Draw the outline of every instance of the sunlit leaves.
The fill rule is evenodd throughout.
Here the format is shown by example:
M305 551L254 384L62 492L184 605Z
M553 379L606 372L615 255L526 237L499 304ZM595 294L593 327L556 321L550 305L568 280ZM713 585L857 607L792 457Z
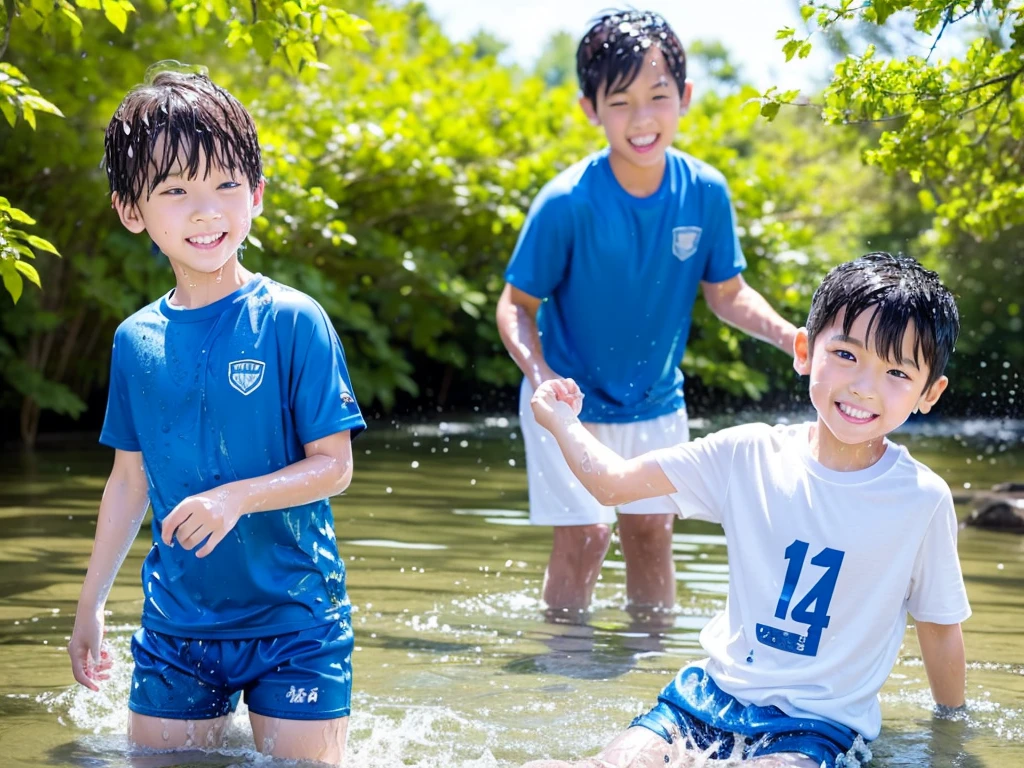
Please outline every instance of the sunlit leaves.
M8 62L0 62L0 109L10 127L14 128L20 116L31 128L36 129L35 112L41 112L63 117L61 111L53 104L41 96L37 90L29 86L23 73Z
M40 217L40 231L66 254L60 264L40 254L46 292L31 291L0 322L4 338L19 351L47 336L42 317L57 317L63 329L81 314L96 341L90 355L75 357L53 382L102 386L109 337L120 320L170 287L173 277L144 237L128 235L109 208L104 175L98 167L103 129L125 90L157 59L182 58L208 66L211 76L251 108L259 128L268 182L263 215L256 220L243 264L311 294L322 303L343 338L358 396L366 408L388 407L404 394L424 396L446 376L472 391L514 383L519 375L497 336L493 316L507 262L532 199L553 175L604 144L603 133L587 123L576 105L575 82L553 89L445 37L422 6L356 0L340 15L311 4L252 4L201 1L171 3L137 0L138 13L122 36L107 24L87 24L77 42L86 58L71 57L67 46L16 48L16 64L38 66L38 88L68 113L68 121L49 121L45 142L25 129L13 133L10 156L0 157L0 175L24 196L21 207ZM853 131L827 129L811 111L783 111L771 125L759 119L755 92L734 83L728 98L710 93L693 105L681 125L678 145L723 171L731 186L749 266L746 277L792 320L802 322L813 286L830 263L886 243L901 212L880 172L859 162L864 143ZM791 369L785 356L723 325L698 302L686 372L706 386L747 398L788 383ZM308 64L309 48L289 58L287 41L313 43L321 71ZM780 103L798 101L797 93L772 93ZM48 171L60 175L60 183L38 184ZM51 282L46 272L60 267L65 278Z
M281 67L294 74L298 74L308 69L325 69L317 46L322 43L348 50L366 50L372 28L365 20L343 9L311 0L289 0L284 3L262 0L251 6L252 16L246 15L240 10L228 11L224 2L200 2L177 0L171 6L178 8L179 16L185 21L205 26L211 15L222 21L228 21L226 44L230 46L241 45L255 50L265 63Z
M825 32L841 23L855 20L883 26L897 12L912 15L915 29L936 43L956 25L959 34L969 22L976 25L966 33L974 37L961 56L943 59L933 51L899 58L882 58L869 45L862 55L847 57L836 66L833 78L824 94L823 117L831 124L876 124L883 129L875 147L865 154L866 159L890 173L906 172L928 190L938 225L962 229L976 237L991 238L1011 227L1024 224L1024 205L1021 143L1024 130L1024 5L1006 0L887 0L855 5L844 0L840 3L804 2L803 17ZM778 33L790 49L799 39L789 27ZM777 114L776 102L766 93L766 116Z
M0 197L0 276L7 291L17 304L23 292L23 280L27 279L39 288L40 279L36 268L24 259L35 259L34 249L57 255L58 251L50 242L36 235L25 232L20 226L31 226L36 223L34 219L23 211L12 206L7 198Z

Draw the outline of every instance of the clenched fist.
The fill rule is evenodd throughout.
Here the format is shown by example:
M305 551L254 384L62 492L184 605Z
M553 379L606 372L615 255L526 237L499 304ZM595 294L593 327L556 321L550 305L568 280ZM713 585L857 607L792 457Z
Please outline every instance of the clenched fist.
M535 391L531 399L531 408L538 423L550 431L558 425L574 422L581 411L584 395L573 379L551 379L541 384Z

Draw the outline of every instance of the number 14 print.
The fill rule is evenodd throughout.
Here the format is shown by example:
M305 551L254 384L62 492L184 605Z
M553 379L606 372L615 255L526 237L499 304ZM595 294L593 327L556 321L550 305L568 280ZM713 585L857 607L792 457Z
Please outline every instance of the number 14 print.
M816 656L823 628L829 627L828 610L845 552L826 547L811 559L811 565L823 567L825 571L803 598L790 611L790 607L807 555L809 544L796 539L785 551L785 557L789 562L782 591L774 614L777 619L785 620L788 616L793 621L809 625L807 632L802 635L759 623L756 627L757 639L760 643L783 651L806 656Z

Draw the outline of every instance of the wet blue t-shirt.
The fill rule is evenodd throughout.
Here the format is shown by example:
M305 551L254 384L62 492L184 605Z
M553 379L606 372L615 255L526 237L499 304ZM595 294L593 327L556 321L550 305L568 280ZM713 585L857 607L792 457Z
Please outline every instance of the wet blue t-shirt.
M582 421L617 423L651 419L680 409L684 404L680 364L688 336L693 306L700 282L719 283L738 275L746 266L735 229L734 216L725 179L712 167L678 150L668 149L662 184L652 196L638 199L624 190L613 175L606 149L575 164L549 182L534 201L505 274L508 283L543 301L536 318L545 360L557 374L575 379L585 394Z
M246 514L211 554L201 559L176 543L169 547L161 541L162 521L182 499L224 484L272 473L305 458L303 444L349 429L353 437L366 427L352 392L342 346L322 307L306 295L257 274L236 292L203 308L177 309L164 297L126 319L115 332L107 410L100 443L126 451L141 451L153 510L153 546L143 564L143 626L166 634L194 638L243 638L272 636L323 624L348 611L344 564L338 553L330 505L326 499L287 509Z

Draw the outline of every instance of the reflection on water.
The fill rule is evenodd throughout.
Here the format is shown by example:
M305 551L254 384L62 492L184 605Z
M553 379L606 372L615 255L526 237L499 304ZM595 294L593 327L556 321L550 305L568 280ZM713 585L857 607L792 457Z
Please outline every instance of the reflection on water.
M523 451L515 423L499 417L483 421L391 429L378 425L355 443L356 473L350 492L333 503L339 547L347 561L357 646L354 657L355 691L347 764L356 768L392 766L507 768L538 757L580 757L594 753L641 711L686 660L700 656L697 634L725 599L728 572L721 529L697 522L677 523L673 546L678 573L678 608L670 614L632 615L622 609L625 597L622 557L614 546L598 583L594 608L585 621L546 620L539 596L551 531L527 525ZM246 718L236 716L223 752L125 757L126 698L130 677L129 639L140 613L139 567L148 547L147 534L134 546L110 597L109 642L118 661L113 678L99 695L74 687L63 647L71 630L75 603L91 546L96 509L112 457L104 448L7 456L0 474L0 731L5 766L273 766L253 751ZM956 720L933 719L925 674L912 632L883 694L884 735L872 745L876 766L1024 766L1024 538L965 528L959 546L974 615L966 624L970 713ZM1022 476L1021 424L923 422L904 436L915 456L942 474L957 495Z

